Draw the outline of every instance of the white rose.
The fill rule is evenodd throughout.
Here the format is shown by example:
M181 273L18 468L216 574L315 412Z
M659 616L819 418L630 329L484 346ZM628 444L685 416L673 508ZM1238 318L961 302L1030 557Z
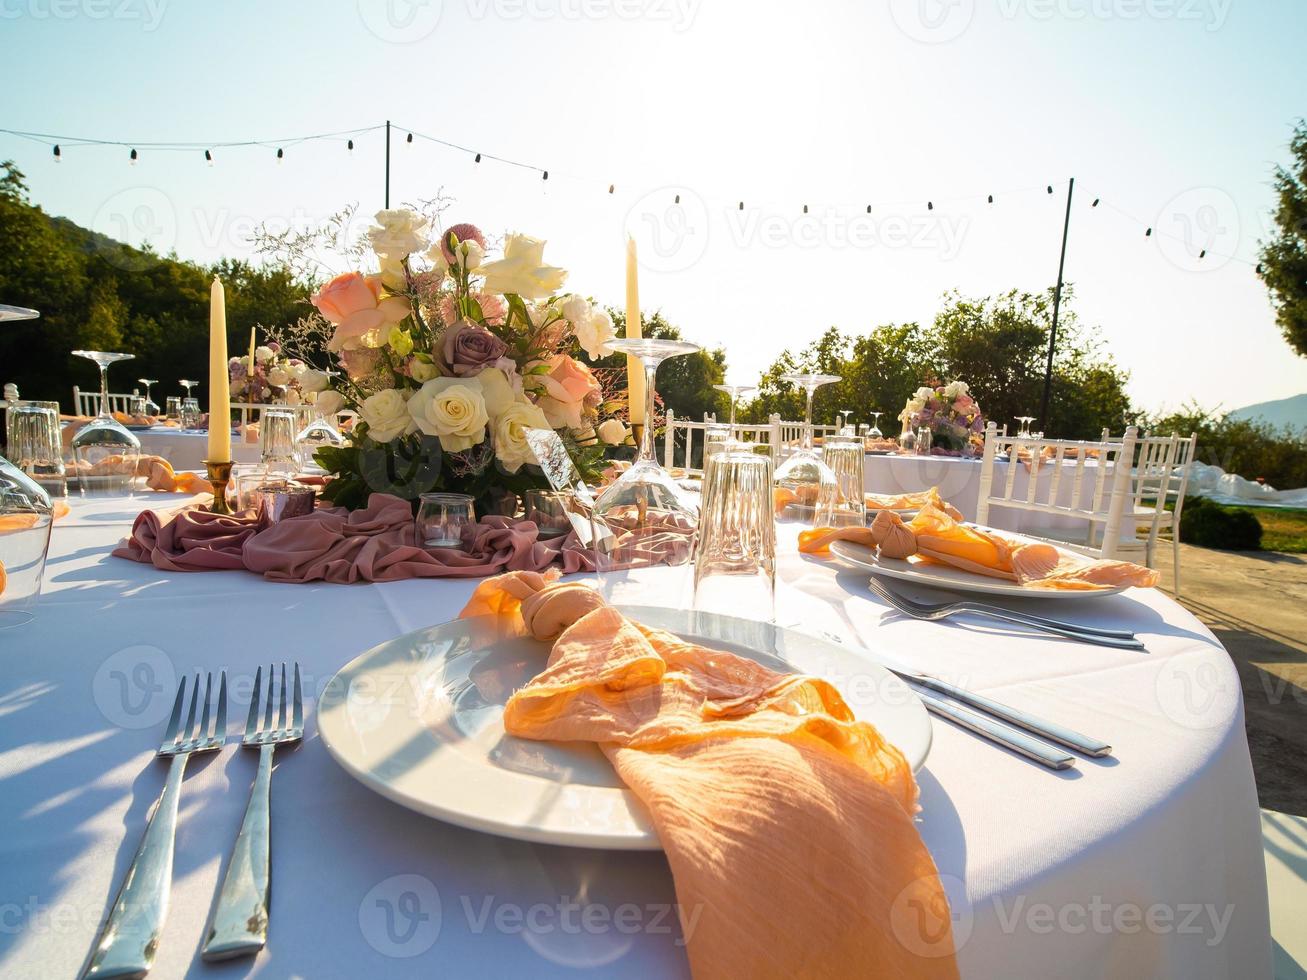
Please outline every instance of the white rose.
M329 377L325 372L312 369L305 369L300 377L300 386L306 392L318 392L326 390L329 385Z
M625 442L627 435L627 429L619 419L609 418L598 426L598 435L603 442L610 445L619 445Z
M605 311L600 310L594 312L589 318L579 323L574 323L574 332L579 343L591 360L596 360L613 352L609 344L617 336L611 316Z
M430 265L430 269L439 279L443 279L447 275L449 267L438 242L430 246L424 254Z
M407 280L401 257L380 256L380 267L379 272L382 283L386 288L395 292L403 292L407 287Z
M510 234L507 239L502 259L485 265L480 269L485 278L484 288L491 293L515 294L526 300L540 300L553 295L564 284L567 274L564 269L543 265L544 241L520 234Z
M923 386L918 389L913 398L922 405L935 396L935 392L932 388Z
M309 368L303 361L292 361L287 363L286 369L292 379L300 380Z
M524 401L515 401L502 412L495 421L493 439L496 456L508 472L516 473L523 464L536 464L537 460L527 441L527 432L531 429L550 428L542 411L536 406Z
M575 326L590 318L591 312L590 303L582 296L575 294L570 294L560 306L563 317Z
M496 368L487 368L471 379L480 386L488 415L493 421L516 400L517 395L503 372Z
M381 443L388 443L400 436L412 431L415 423L409 412L403 395L398 389L386 389L368 397L360 404L359 415L368 427L368 434L373 441ZM319 405L326 394L319 398Z
M334 390L325 390L315 394L314 404L319 413L325 417L334 417L344 408L346 401L342 394Z
M420 215L408 209L384 209L376 213L375 217L378 227L370 228L367 233L370 242L376 254L397 260L423 249L428 243L428 221Z
M258 346L255 351L255 355L257 363L262 364L267 364L273 361L275 357L274 353L268 346Z
M439 368L431 361L414 358L410 363L409 368L409 372L412 378L420 383L428 381L439 376Z
M481 385L474 379L440 377L427 382L412 396L407 407L413 422L426 434L439 437L443 449L448 452L459 452L469 449L485 440L489 418Z
M280 367L273 367L267 373L267 379L270 385L279 387L283 387L289 384L291 379L289 373L284 369Z

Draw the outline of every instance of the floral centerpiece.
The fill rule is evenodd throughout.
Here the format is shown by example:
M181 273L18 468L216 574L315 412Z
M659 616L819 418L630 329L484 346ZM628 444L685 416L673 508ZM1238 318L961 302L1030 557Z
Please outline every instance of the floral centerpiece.
M430 242L427 219L410 210L381 210L367 236L379 263L379 273L348 272L331 279L310 297L331 328L326 348L340 362L340 377L307 371L300 382L324 414L352 408L358 416L346 447L320 449L317 461L334 475L324 494L338 504L360 507L372 491L386 491L410 499L433 489L474 495L482 512L496 512L506 506L509 494L548 485L526 438L530 429L555 429L584 478L595 479L603 468L605 447L626 440L625 400L611 398L581 355L593 360L608 354L615 331L611 317L584 297L561 291L568 273L544 261L545 242L522 234L508 234L499 258L490 259L485 235L473 224L455 224Z
M905 429L917 430L924 427L930 431L932 446L964 455L975 455L983 450L986 421L966 382L956 380L946 385L933 387L923 386L910 397L899 417Z
M294 406L313 399L307 397L300 384L309 366L303 359L285 356L278 341L272 341L255 349L253 364L249 355L231 358L229 362L229 382L231 395L252 403L282 403Z

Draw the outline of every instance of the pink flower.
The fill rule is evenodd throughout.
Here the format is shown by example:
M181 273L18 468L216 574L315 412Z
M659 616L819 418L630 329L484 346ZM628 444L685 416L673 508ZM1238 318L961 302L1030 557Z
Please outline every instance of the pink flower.
M457 242L474 241L484 250L485 246L485 240L483 234L476 226L469 223L459 223L450 227L441 235L440 246L443 257L452 266L455 262L455 256L450 247L450 239L452 235Z
M365 346L378 346L389 327L401 322L410 312L408 301L402 296L389 296L383 299L380 276L365 276L355 271L337 276L311 297L313 303L327 320L338 327L328 345L328 350L337 351Z
M448 326L445 330L440 351L442 364L449 374L460 376L472 376L499 360L507 353L507 343L483 327L466 320Z
M544 361L551 368L548 374L538 375L542 389L537 402L552 427L580 428L582 410L585 405L595 406L602 400L602 388L593 374L585 365L565 354L556 354Z

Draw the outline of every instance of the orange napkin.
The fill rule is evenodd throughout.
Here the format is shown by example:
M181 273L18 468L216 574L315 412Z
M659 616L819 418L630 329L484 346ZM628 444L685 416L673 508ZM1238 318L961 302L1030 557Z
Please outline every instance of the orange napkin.
M211 484L197 474L188 472L177 474L169 462L161 457L152 455L143 455L136 458L134 476L144 477L149 488L157 491L195 493L211 491ZM72 475L83 471L88 475L104 475L122 472L129 465L126 457L115 455L104 458L89 468L72 467Z
M629 621L583 584L553 584L546 576L514 572L481 582L463 615L494 614L542 640L556 639L543 671L510 699L504 710L505 731L527 739L596 742L649 811L673 871L692 974L700 980L810 976L957 977L948 906L934 864L913 823L918 788L906 760L872 725L856 720L836 690L820 678L776 673L750 660L689 643L669 633Z
M899 495L867 493L863 496L867 510L918 510L923 507L929 505L944 511L959 521L963 519L961 512L942 499L937 486L933 486L926 490L903 493Z

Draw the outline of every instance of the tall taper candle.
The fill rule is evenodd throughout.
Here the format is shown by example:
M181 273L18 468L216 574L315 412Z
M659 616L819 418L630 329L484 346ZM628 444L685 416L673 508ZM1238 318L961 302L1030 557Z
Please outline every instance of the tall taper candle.
M638 292L638 269L636 245L634 239L628 236L626 252L626 338L642 338L642 332ZM628 354L627 366L629 411L630 420L633 425L644 424L646 385L643 363L637 358Z
M229 462L232 458L231 452L229 376L224 287L215 275L211 288L209 390L209 419L207 459L214 462Z

